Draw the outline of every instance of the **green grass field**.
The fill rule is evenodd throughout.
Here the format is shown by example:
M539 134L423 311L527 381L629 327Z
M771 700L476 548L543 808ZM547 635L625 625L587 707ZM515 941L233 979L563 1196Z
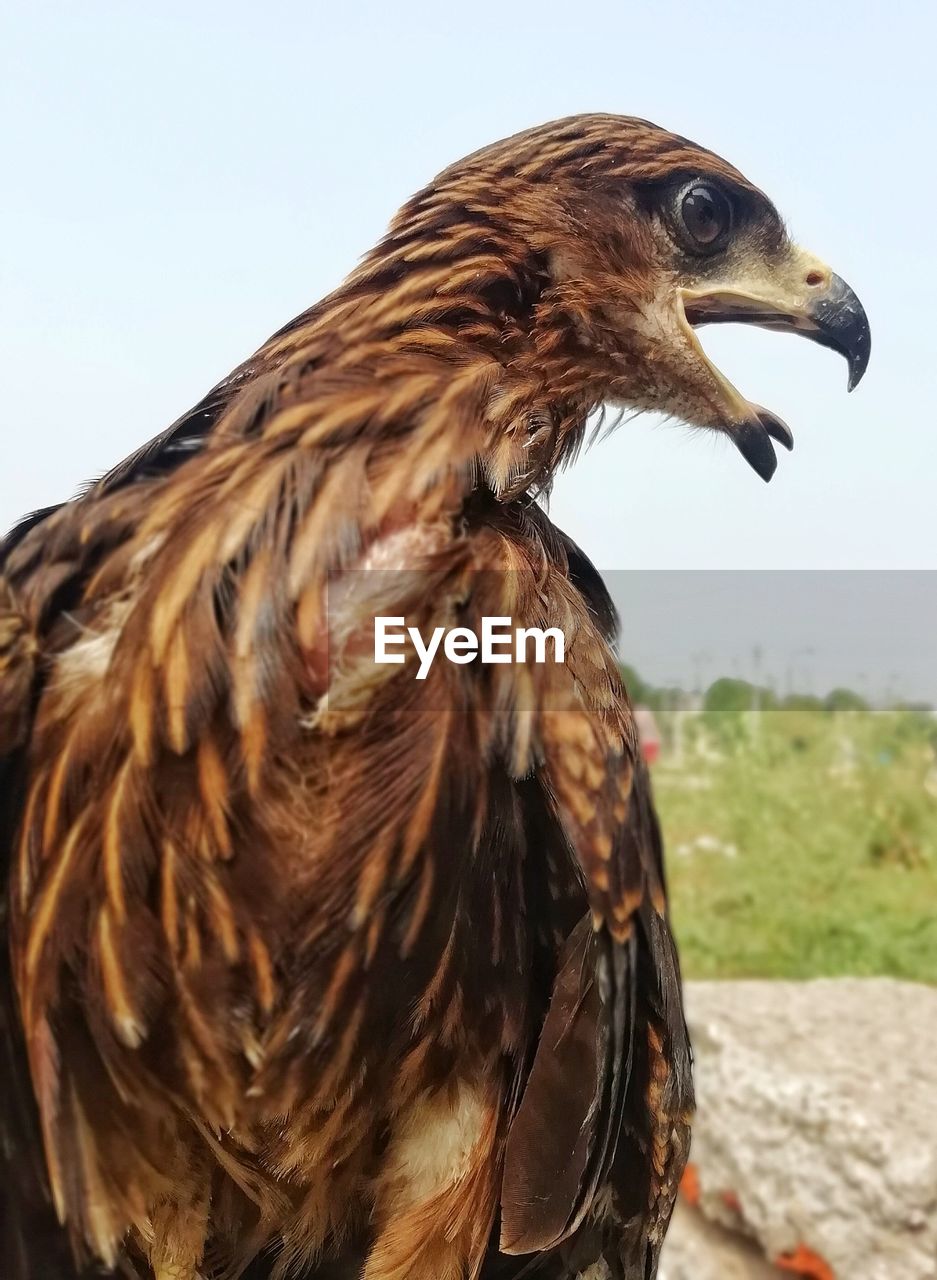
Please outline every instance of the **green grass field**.
M762 714L756 728L746 715L683 717L680 748L674 752L671 722L663 725L671 743L654 772L655 789L666 840L673 915L686 977L800 977L879 974L937 983L937 720L910 712L880 714L773 711Z

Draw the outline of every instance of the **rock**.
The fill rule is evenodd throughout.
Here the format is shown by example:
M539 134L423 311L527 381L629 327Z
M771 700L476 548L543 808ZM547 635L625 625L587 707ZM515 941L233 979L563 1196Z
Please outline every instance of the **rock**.
M698 1208L692 1208L684 1202L678 1203L664 1249L657 1280L781 1280L783 1273L766 1262L757 1247L752 1242L705 1218Z
M762 1256L782 1263L785 1272L830 1280L933 1280L937 1277L937 989L883 979L798 982L687 983L687 1008L697 1061L698 1117L694 1129L692 1159L699 1178L699 1208L705 1219L757 1240ZM665 1247L661 1272L669 1280L782 1275L774 1268L730 1271L728 1261L708 1271L708 1248L742 1251L743 1244L712 1232L699 1217L681 1211Z

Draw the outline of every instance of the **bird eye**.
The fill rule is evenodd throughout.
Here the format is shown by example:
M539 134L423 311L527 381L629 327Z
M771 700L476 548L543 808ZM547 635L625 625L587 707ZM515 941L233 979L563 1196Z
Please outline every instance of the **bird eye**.
M726 196L715 186L701 182L695 182L678 195L677 210L680 224L689 242L688 247L698 252L714 251L721 246L732 226L732 207Z

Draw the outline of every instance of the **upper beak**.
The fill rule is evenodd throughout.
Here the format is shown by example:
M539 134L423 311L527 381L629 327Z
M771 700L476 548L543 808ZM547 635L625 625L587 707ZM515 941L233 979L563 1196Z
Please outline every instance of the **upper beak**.
M686 323L693 327L713 323L742 322L776 330L799 333L844 355L848 365L848 391L860 382L869 362L871 339L868 318L855 292L825 265L797 249L783 270L753 274L752 278L721 286L682 289L681 295ZM767 481L773 474L777 464L771 438L792 449L793 437L786 425L773 414L746 400L713 366L709 366L719 386L727 416L723 425L754 470Z

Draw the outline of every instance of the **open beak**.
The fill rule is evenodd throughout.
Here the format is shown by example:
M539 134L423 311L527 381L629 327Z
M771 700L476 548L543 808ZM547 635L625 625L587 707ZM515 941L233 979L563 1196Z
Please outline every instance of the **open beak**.
M840 277L802 251L795 251L782 271L759 271L754 279L706 288L688 287L680 291L688 334L703 324L738 322L799 334L841 353L847 359L849 392L859 383L868 365L871 339L868 318L856 294ZM754 470L767 482L778 464L771 439L791 450L794 440L789 428L773 413L749 402L710 364L727 411L724 428ZM699 353L706 357L694 336Z

